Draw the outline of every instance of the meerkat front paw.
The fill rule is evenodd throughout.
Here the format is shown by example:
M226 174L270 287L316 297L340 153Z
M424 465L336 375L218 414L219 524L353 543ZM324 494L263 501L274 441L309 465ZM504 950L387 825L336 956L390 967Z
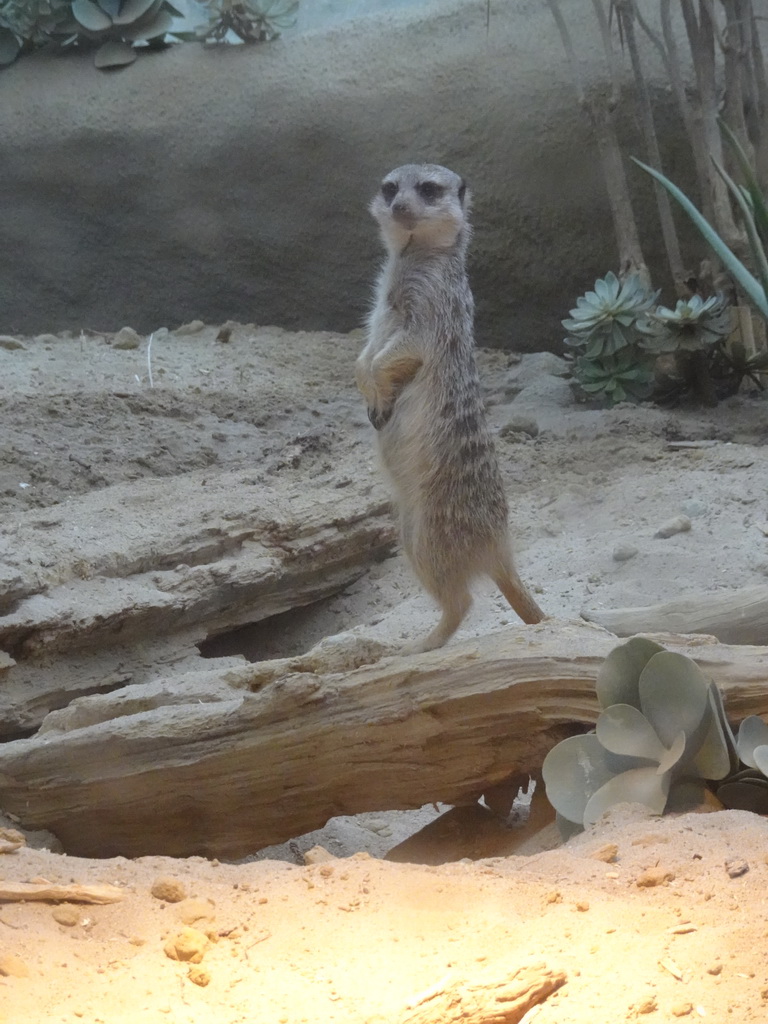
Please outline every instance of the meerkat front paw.
M370 422L377 431L383 428L390 420L394 409L394 403L383 407L373 406L369 405L367 411Z

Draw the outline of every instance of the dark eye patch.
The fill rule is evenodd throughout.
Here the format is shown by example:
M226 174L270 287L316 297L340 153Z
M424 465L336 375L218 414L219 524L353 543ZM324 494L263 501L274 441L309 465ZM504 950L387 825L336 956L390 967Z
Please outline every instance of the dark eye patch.
M445 191L443 186L431 181L422 181L417 186L417 191L424 200L429 201L434 201L441 197Z
M466 182L462 179L458 192L459 203L463 203L466 192Z
M393 182L384 182L381 187L381 192L384 199L389 203L394 199L398 191L398 186Z

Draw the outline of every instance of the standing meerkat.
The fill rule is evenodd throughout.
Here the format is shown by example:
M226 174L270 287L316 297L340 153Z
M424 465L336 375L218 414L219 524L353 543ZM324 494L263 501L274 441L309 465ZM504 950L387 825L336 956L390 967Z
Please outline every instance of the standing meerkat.
M356 382L368 405L369 418L377 432L379 451L398 506L403 547L425 589L438 601L443 614L437 626L422 640L406 647L408 654L442 647L459 626L471 606L470 584L475 577L490 575L523 622L538 623L544 615L516 573L508 532L508 508L494 446L485 417L475 359L473 331L473 300L466 273L466 251L471 231L468 219L470 199L463 178L442 166L427 164L398 167L386 176L369 209L378 223L389 256L378 280L374 307L368 320L368 340L356 363Z

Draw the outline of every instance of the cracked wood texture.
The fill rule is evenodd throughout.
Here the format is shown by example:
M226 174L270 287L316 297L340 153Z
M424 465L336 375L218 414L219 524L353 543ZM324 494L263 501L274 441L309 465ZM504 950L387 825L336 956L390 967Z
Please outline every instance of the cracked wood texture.
M148 678L173 662L201 663L195 645L209 636L325 598L342 589L394 549L396 529L382 491L354 482L343 489L328 486L278 493L239 471L215 474L195 473L174 479L171 501L166 480L143 481L140 488L123 484L69 499L66 506L27 513L19 523L0 530L0 740L36 728L49 711L63 707L79 695L116 690Z
M88 696L47 718L39 735L0 746L0 806L18 816L23 826L53 830L69 853L87 856L199 855L235 858L322 826L333 815L420 806L431 801L462 804L514 775L538 772L547 751L562 738L593 724L599 712L594 691L597 670L617 638L592 624L546 622L536 626L512 628L414 657L395 656L380 644L347 634L325 640L305 656L277 661L180 673L110 694ZM671 649L688 654L720 685L731 720L768 711L768 648L730 647L705 637L656 636Z

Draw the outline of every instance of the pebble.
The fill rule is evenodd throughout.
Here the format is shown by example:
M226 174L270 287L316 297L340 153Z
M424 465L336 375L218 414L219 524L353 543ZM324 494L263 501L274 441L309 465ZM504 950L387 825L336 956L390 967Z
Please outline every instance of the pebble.
M537 421L532 417L524 415L517 415L512 417L501 427L500 434L501 437L509 437L522 434L531 437L537 437L539 433L539 429Z
M674 1005L671 1009L672 1014L676 1017L682 1017L691 1014L693 1011L693 1005L689 1002L682 1002Z
M18 957L10 955L0 956L0 976L5 977L26 977L30 976L30 969L23 960Z
M56 922L67 927L72 927L80 923L80 912L78 908L70 904L63 904L52 909L52 916Z
M178 903L186 899L188 894L185 885L179 880L169 876L160 876L153 883L150 890L152 895L159 900L169 903Z
M749 871L749 866L746 861L738 859L731 859L725 862L725 867L729 877L734 878L740 877Z
M599 848L589 855L592 858L607 863L615 861L618 854L618 845L610 843Z
M651 995L639 1003L636 1008L637 1015L653 1013L657 1008L657 1001L655 996Z
M45 344L50 345L59 343L60 338L53 334L45 333L35 337L35 342L39 344Z
M188 975L189 980L201 987L205 987L210 983L211 977L210 972L198 966L193 966L189 968Z
M174 332L177 335L187 334L186 335L198 333L204 329L205 325L203 321L199 320L194 320L185 324L184 324L177 328Z
M695 499L691 499L681 503L681 510L687 517L698 517L704 515L708 510L708 506L702 501Z
M0 335L0 348L10 351L15 350L26 350L26 346L18 339L7 335Z
M112 347L119 350L134 350L140 348L142 343L142 339L134 329L126 326L115 334L112 343Z
M621 562L626 561L636 556L638 552L638 548L632 544L626 543L619 543L614 548L612 554L613 561Z
M214 905L210 900L192 899L186 899L178 905L177 911L179 917L184 924L191 925L201 920L213 921L215 917L215 910Z
M665 884L675 878L674 872L660 867L646 869L637 879L635 884L639 887L654 887Z
M186 927L167 941L164 947L164 952L170 959L189 962L197 964L201 962L209 944L209 939L205 934L196 929L190 927Z
M655 532L654 537L659 538L668 538L682 532L686 532L691 530L691 521L689 517L685 515L681 515L669 520L665 523Z

